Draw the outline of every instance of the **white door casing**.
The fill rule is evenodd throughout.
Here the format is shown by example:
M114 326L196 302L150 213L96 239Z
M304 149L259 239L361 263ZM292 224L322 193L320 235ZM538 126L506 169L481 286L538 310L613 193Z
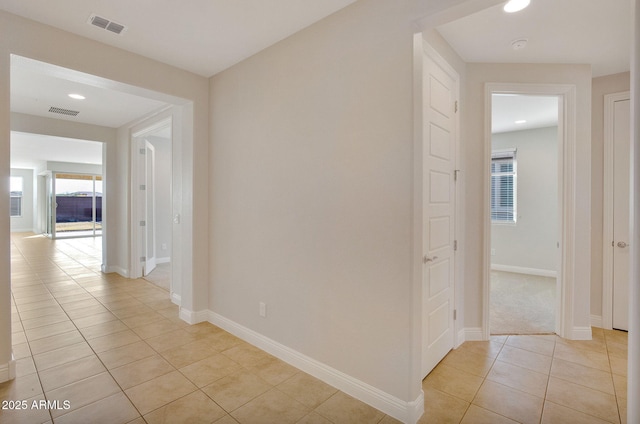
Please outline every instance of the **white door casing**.
M611 329L629 330L629 305L630 259L631 179L631 164L630 143L631 139L630 120L630 92L605 95L605 138L604 161L604 217L603 240L603 296L602 319L604 328Z
M456 337L454 318L455 252L454 248L455 238L456 198L455 181L457 129L457 75L439 61L434 60L433 52L426 51L424 58L422 89L423 107L423 182L423 220L422 319L422 376L426 376L455 345Z

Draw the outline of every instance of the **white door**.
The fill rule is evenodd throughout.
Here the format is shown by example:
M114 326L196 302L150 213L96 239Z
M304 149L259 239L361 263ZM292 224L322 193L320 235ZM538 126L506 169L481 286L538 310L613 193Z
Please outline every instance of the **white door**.
M139 188L142 194L138 197L142 219L140 223L141 240L142 240L141 246L142 250L141 255L142 271L143 277L152 272L156 268L155 215L155 188L154 184L155 176L155 147L145 139L140 140L140 154L139 181L143 182Z
M631 138L630 131L630 100L619 100L614 102L613 115L613 147L614 151L613 158L614 162L613 171L613 259L613 329L628 330L629 308L630 251L629 245L630 239L630 170L631 166L630 143Z
M422 331L423 347L422 369L423 376L427 375L454 346L454 258L455 192L455 163L457 91L455 79L429 57L425 55L423 82L423 120L424 124L423 135L423 200L424 221L423 230L423 276L422 291L423 327Z

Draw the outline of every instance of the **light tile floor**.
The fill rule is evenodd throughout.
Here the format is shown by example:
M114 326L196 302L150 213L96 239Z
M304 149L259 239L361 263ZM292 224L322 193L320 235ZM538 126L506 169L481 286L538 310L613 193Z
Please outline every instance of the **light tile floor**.
M584 423L626 423L627 359L627 333L593 328L593 339L589 341L571 341L552 335L493 336L489 342L467 342L447 355L441 362L423 381L426 411L419 423L557 423L561 424Z
M51 240L27 234L12 234L12 291L13 347L17 362L17 379L0 385L0 400L27 401L25 410L0 410L0 423L152 423L308 423L393 423L397 421L210 324L188 325L179 319L177 307L169 301L167 292L142 279L132 280L100 272L100 239ZM586 342L565 341L555 336L499 336L488 342L468 342L450 353L423 382L426 411L420 423L583 423L622 422L626 404L626 333L594 329L594 340ZM37 406L48 401L50 408L32 406Z

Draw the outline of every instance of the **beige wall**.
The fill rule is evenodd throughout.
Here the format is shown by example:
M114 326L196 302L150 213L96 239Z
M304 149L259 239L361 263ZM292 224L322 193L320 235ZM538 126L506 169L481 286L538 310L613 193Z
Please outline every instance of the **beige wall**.
M630 72L618 74L594 78L592 82L592 174L591 178L592 188L592 209L591 223L592 239L591 266L591 313L594 318L602 318L603 272L603 224L604 166L603 162L604 152L604 95L630 90Z
M210 212L211 279L210 305L216 313L407 402L419 396L420 381L412 371L415 315L412 307L412 156L413 152L412 29L403 11L406 2L360 1L211 79ZM268 317L262 319L258 313L258 302L267 302Z
M507 83L576 84L576 132L575 173L576 189L574 198L576 211L573 243L576 249L576 256L573 270L575 285L573 311L573 327L590 328L589 292L591 255L590 251L591 167L591 70L589 65L497 64L481 64L469 63L467 67L466 103L462 126L467 126L463 146L465 152L466 190L466 210L479 213L467 213L466 219L465 308L465 327L482 327L482 281L484 238L484 224L481 212L484 207L484 131L485 82Z

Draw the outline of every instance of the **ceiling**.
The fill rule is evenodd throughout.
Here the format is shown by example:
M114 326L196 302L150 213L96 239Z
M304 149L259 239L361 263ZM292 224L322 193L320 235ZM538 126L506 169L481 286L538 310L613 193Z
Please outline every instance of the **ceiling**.
M499 133L513 131L519 131L558 125L558 96L552 96L503 94L494 94L492 97L492 133Z
M554 63L591 64L594 77L630 71L632 28L632 2L628 0L531 0L530 5L522 11L510 14L503 11L503 3L437 27L438 31L466 63ZM557 125L557 101L551 97L510 96L494 97L492 104L492 129L494 133ZM514 49L511 42L522 39L528 40L524 48ZM527 120L527 124L515 124L515 120Z
M632 30L632 2L628 0L532 0L528 8L512 14L504 12L500 4L463 18L438 27L438 31L461 57L466 62L503 63L558 63L591 64L594 77L629 71L630 65ZM523 38L528 40L525 48L514 50L511 45L512 41Z
M16 132L14 130L11 134L11 168L35 169L42 161L50 161L95 164L102 164L102 143L66 138L48 136L36 134Z
M204 76L210 76L248 57L322 18L352 3L357 0L196 0L177 2L170 0L111 0L107 2L96 0L0 0L0 9L158 60ZM631 0L531 0L531 6L520 12L506 15L501 4L438 27L440 33L466 62L538 63L590 63L595 77L629 70L631 30ZM95 77L29 59L13 57L11 69L11 108L16 112L116 128L166 106L170 101ZM92 12L127 26L122 35L116 35L87 24ZM555 106L547 105L547 112L535 111L520 119L527 119L529 127L549 126L549 115L555 115ZM498 100L493 106L509 111L518 110L523 113L530 106L512 104L526 99L517 96ZM516 119L505 116L503 124L494 123L495 131L508 131L526 128L508 122ZM48 111L51 106L80 111L76 117L52 114ZM511 41L521 38L529 40L527 46L519 50L511 49ZM81 101L70 99L69 93L83 94L87 99ZM12 160L21 151L27 153L35 149L12 149ZM546 117L536 124L537 115ZM65 147L57 150L71 152Z
M235 64L356 1L356 0L192 0L185 1L167 0L54 0L0 0L0 9L116 47L184 69L205 77L209 77ZM93 13L125 26L126 30L120 35L89 25L88 20Z

